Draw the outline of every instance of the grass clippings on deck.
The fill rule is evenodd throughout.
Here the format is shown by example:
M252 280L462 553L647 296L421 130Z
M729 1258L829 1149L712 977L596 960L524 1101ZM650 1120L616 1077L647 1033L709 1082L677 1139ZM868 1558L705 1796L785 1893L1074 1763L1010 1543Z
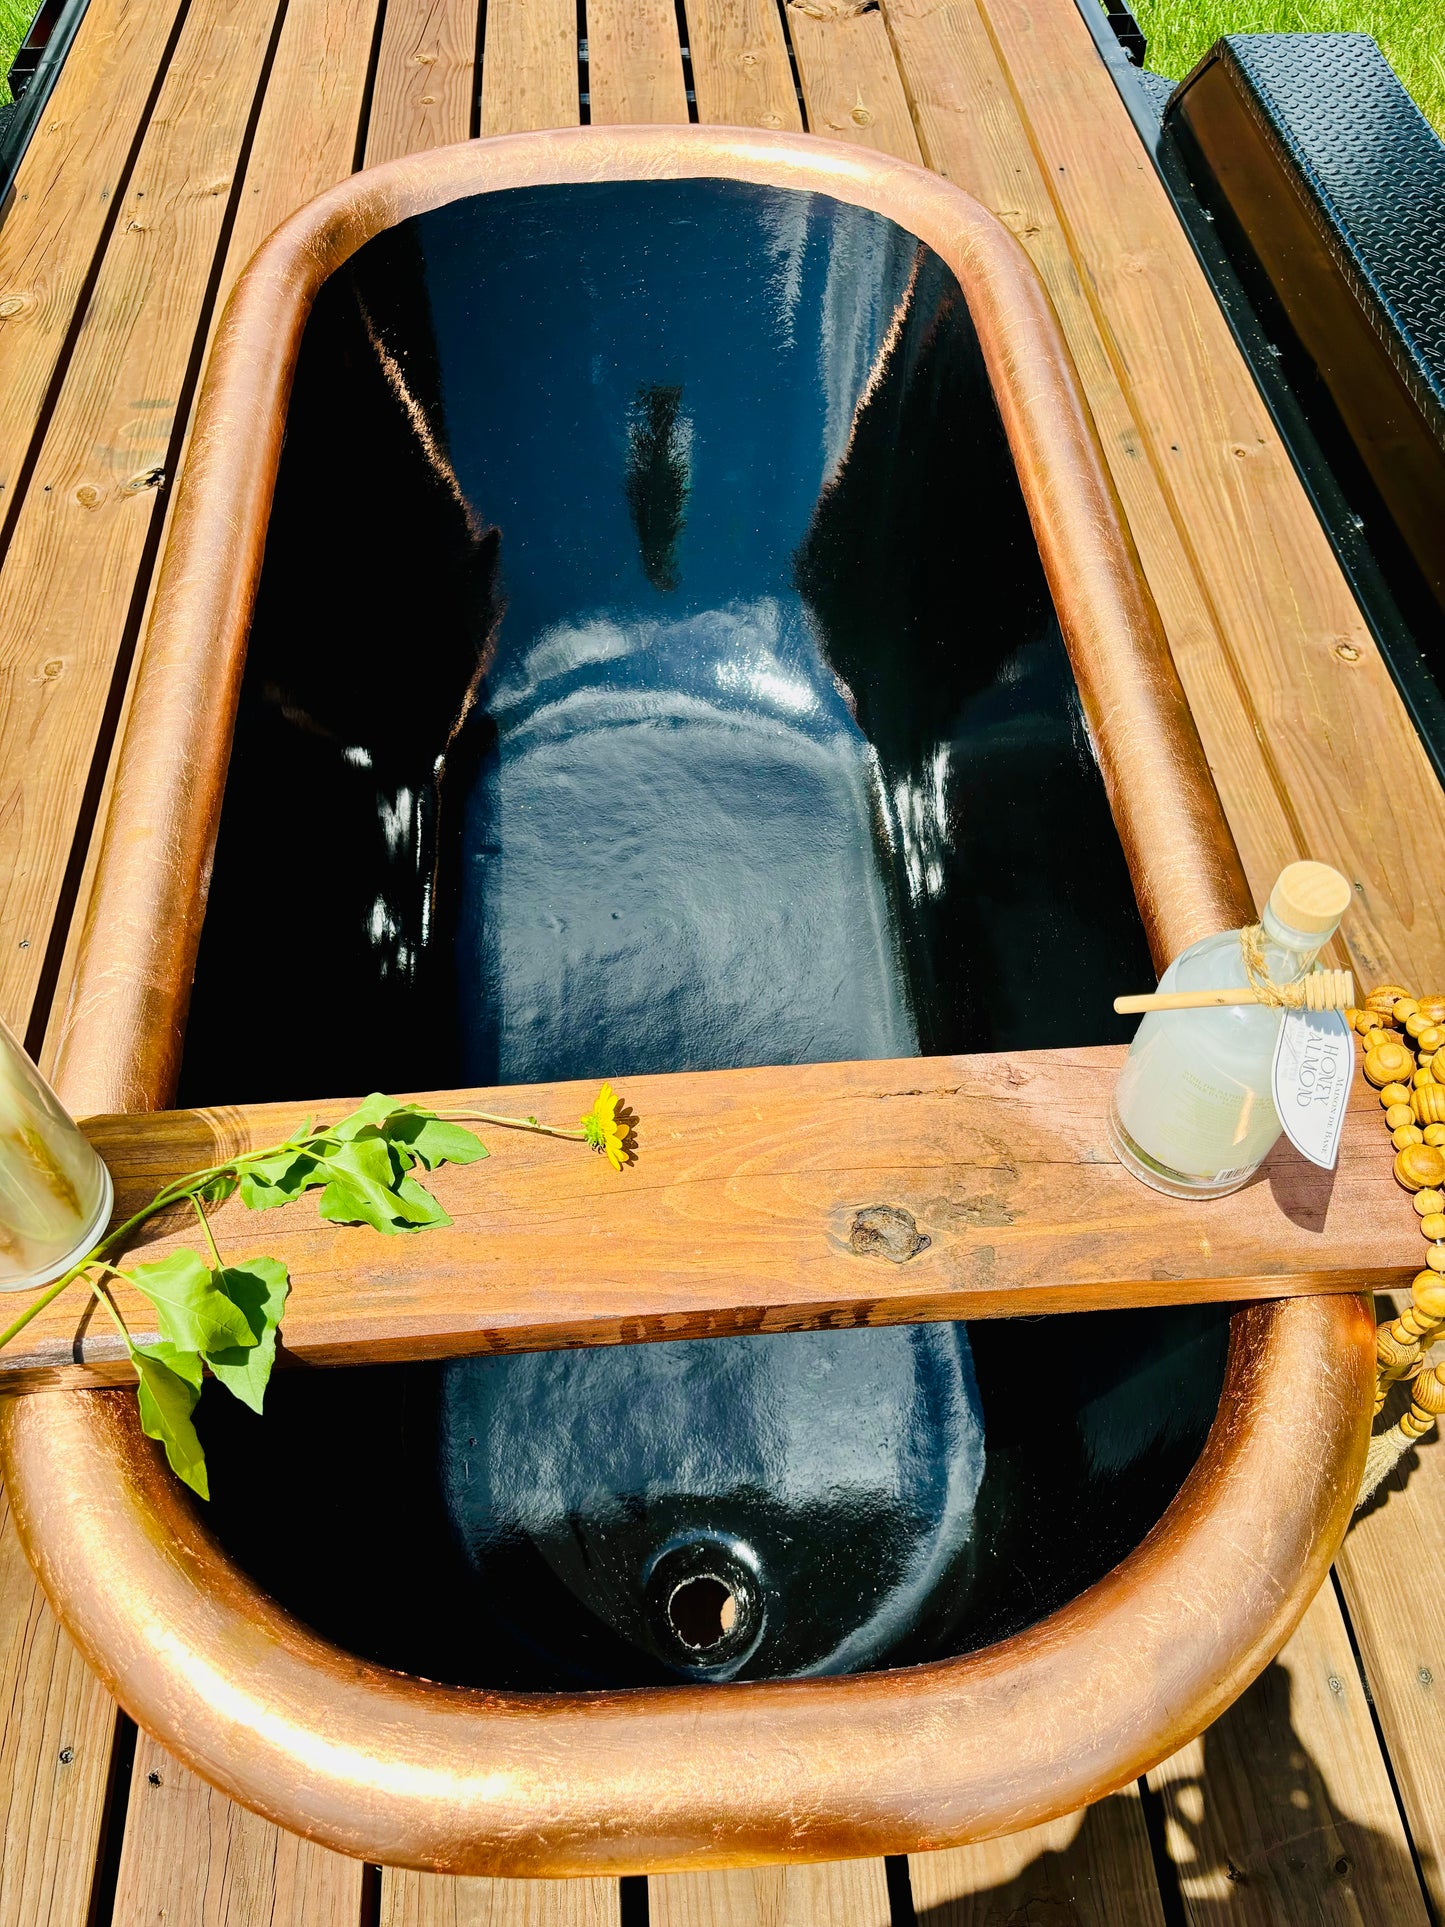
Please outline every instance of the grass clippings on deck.
M1445 137L1445 0L1141 0L1132 8L1147 39L1147 69L1173 79L1181 79L1220 36L1233 33L1325 32L1364 32L1373 36L1411 96L1440 134Z

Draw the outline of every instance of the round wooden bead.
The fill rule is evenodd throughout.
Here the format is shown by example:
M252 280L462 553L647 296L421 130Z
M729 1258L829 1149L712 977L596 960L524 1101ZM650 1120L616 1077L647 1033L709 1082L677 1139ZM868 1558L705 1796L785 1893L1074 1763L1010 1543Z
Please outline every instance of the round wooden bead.
M1438 1274L1445 1273L1445 1244L1439 1243L1433 1243L1427 1253L1427 1264L1432 1271Z
M1369 993L1365 1001L1366 1009L1377 1012L1393 1012L1394 1004L1398 999L1409 996L1409 992L1400 985L1386 984L1377 987Z
M1413 1200L1414 1209L1422 1217L1435 1213L1445 1213L1445 1193L1435 1188L1429 1188L1418 1190Z
M1392 1133L1392 1142L1397 1151L1402 1151L1412 1145L1419 1144L1423 1145L1423 1133L1419 1128L1411 1124L1405 1124L1394 1129Z
M1411 1101L1412 1091L1410 1086L1393 1081L1380 1089L1379 1096L1382 1106L1388 1110L1393 1105L1403 1103L1407 1104Z
M1436 1146L1445 1145L1445 1123L1434 1123L1423 1127L1424 1142L1429 1145Z
M1445 1213L1432 1213L1420 1219L1419 1227L1423 1235L1431 1241L1445 1240Z
M1413 1076L1414 1061L1409 1051L1400 1043L1383 1040L1367 1053L1364 1066L1366 1078L1377 1087Z
M1436 1418L1445 1412L1445 1382L1441 1379L1438 1369L1423 1371L1411 1384L1412 1404Z
M1410 1101L1414 1121L1422 1126L1440 1124L1445 1124L1445 1087L1428 1079L1413 1089Z
M1397 1181L1407 1190L1417 1193L1426 1188L1436 1189L1445 1183L1445 1149L1422 1144L1412 1145L1398 1152L1394 1161L1394 1171Z
M1427 1318L1445 1318L1445 1284L1437 1273L1428 1270L1418 1273L1412 1283L1412 1300L1416 1309Z
M1349 1007L1343 1013L1348 1026L1352 1031L1358 1031L1365 1027L1368 1020L1368 1013L1359 1008Z
M1432 994L1419 999L1419 1011L1432 1023L1445 1025L1445 995Z
M1389 1032L1383 1030L1376 1025L1363 1034L1362 1043L1366 1055L1383 1045L1396 1041Z
M1396 1000L1392 1008L1392 1013L1397 1024L1402 1027L1406 1027L1410 1018L1414 1016L1418 1010L1417 1000L1408 996L1403 996Z
M1388 1107L1385 1113L1387 1128L1394 1132L1404 1127L1412 1125L1415 1121L1412 1106L1408 1103L1395 1103Z
M1418 1049L1423 1053L1432 1055L1445 1046L1445 1026L1433 1023L1425 1025L1417 1034Z
M1435 1081L1428 1066L1417 1068L1411 1075L1411 1084L1413 1088L1420 1088Z

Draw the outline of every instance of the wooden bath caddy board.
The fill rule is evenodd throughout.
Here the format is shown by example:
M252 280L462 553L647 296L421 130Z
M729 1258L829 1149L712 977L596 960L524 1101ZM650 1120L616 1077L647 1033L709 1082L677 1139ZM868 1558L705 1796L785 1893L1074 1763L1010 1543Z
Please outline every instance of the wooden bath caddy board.
M477 1127L492 1156L470 1167L444 1167L429 1179L454 1224L396 1238L319 1220L314 1196L259 1214L232 1198L211 1219L228 1262L268 1252L288 1263L293 1285L282 1332L285 1361L330 1366L761 1331L960 1319L1400 1288L1412 1277L1418 1245L1380 1146L1376 1094L1356 1086L1335 1173L1315 1169L1283 1142L1251 1185L1226 1199L1196 1204L1164 1197L1129 1177L1108 1149L1104 1120L1122 1046L640 1077L622 1082L622 1098L640 1118L637 1161L621 1174L580 1145L494 1127ZM118 1216L135 1208L170 1179L353 1108L340 1101L111 1116L84 1125L115 1176ZM133 1376L113 1328L79 1289L62 1296L0 1354L0 1389L127 1381ZM437 1108L498 1110L569 1125L591 1104L595 1084L555 1084L427 1096ZM190 1208L151 1222L131 1251L151 1258L198 1238ZM118 1302L138 1339L155 1328L149 1304L122 1288Z

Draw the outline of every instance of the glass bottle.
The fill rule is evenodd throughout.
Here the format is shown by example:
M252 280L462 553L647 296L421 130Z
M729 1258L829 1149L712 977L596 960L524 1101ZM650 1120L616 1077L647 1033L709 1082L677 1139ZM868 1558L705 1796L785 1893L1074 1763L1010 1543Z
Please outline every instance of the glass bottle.
M1248 1182L1283 1130L1271 1094L1273 1060L1283 1012L1265 1004L1146 1013L1140 1024L1114 1092L1109 1119L1109 1140L1121 1163L1145 1183L1172 1196L1220 1197ZM1283 987L1310 972L1351 899L1350 884L1336 870L1316 862L1297 862L1281 872L1261 919L1264 966L1270 982ZM1237 929L1192 944L1168 966L1158 988L1164 991L1246 987L1250 981Z
M59 1276L89 1251L105 1230L112 1210L112 1182L107 1168L8 1029L0 1023L0 1292L39 1287Z

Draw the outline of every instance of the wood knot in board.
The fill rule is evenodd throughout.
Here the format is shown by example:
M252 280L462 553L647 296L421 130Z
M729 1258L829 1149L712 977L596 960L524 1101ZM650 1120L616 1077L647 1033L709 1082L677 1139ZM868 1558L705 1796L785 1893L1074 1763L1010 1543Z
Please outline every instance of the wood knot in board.
M899 1264L904 1263L929 1247L931 1239L919 1230L912 1214L903 1208L882 1204L862 1208L855 1214L847 1242L857 1255L880 1258Z

